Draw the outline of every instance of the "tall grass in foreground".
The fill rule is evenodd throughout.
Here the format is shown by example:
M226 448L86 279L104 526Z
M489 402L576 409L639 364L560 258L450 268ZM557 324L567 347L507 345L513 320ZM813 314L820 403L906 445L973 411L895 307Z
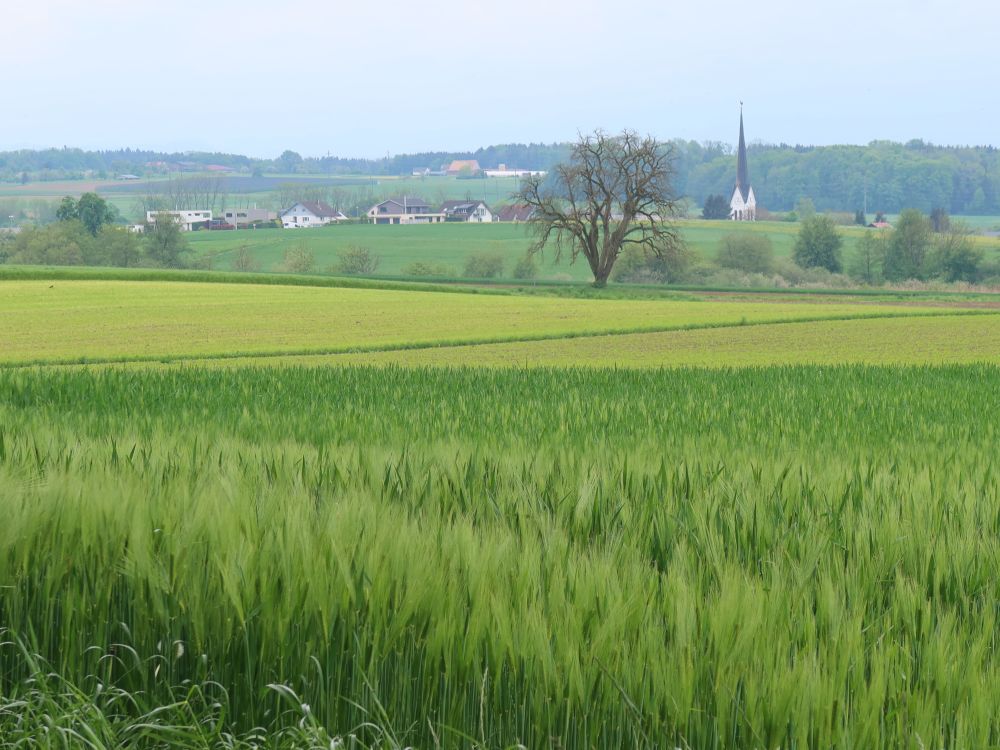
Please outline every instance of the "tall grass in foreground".
M93 729L100 744L320 746L353 730L366 745L440 747L986 747L1000 744L1000 625L1000 488L996 458L1000 368L977 366L941 368L781 368L715 372L304 370L0 373L0 641L0 737L40 736L56 715Z

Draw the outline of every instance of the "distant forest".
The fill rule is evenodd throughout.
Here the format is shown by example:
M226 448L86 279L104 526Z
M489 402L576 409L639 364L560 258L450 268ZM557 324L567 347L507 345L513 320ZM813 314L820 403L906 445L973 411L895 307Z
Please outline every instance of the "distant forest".
M904 144L877 140L865 146L835 146L815 147L757 144L749 145L750 177L760 205L771 211L789 211L801 198L810 198L819 210L854 211L860 208L895 213L909 207L927 211L941 207L953 214L1000 215L1000 151L993 147L942 147L916 140ZM304 158L289 150L274 160L219 153L165 153L127 149L115 151L85 151L78 149L0 152L0 181L59 180L132 174L145 176L169 169L195 171L213 164L251 174L408 175L415 169L440 169L454 159L476 159L485 168L504 163L510 168L547 169L567 156L570 144L500 144L470 152L434 152L400 155L382 159L357 159L334 157ZM709 194L731 192L735 170L733 150L729 144L675 140L678 191L700 205Z

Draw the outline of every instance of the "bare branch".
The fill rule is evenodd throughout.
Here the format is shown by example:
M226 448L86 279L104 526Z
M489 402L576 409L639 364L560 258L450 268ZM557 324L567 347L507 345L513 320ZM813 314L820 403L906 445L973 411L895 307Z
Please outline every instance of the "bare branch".
M683 242L673 222L679 212L679 202L672 188L674 173L672 148L629 130L612 137L599 130L579 138L567 163L559 165L546 178L535 176L525 179L514 199L535 209L530 223L536 235L531 251L540 252L548 246L553 247L557 261L567 250L573 263L580 254L588 261L598 287L605 284L618 257L626 246L641 247L646 252L660 256L675 252Z

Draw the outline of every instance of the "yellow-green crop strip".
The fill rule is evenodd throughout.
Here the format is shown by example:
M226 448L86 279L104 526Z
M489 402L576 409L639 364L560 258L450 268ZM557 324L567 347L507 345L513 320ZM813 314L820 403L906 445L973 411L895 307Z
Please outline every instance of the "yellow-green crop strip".
M0 365L119 362L370 351L673 330L810 320L955 314L955 309L847 302L819 303L768 301L581 299L510 295L472 295L434 292L237 284L87 280L23 281L0 283Z
M1000 314L815 321L572 338L551 341L533 341L278 359L272 364L394 364L406 366L467 366L494 367L514 364L522 366L656 367L732 367L789 364L846 364L851 363L917 365L955 363L1000 362Z

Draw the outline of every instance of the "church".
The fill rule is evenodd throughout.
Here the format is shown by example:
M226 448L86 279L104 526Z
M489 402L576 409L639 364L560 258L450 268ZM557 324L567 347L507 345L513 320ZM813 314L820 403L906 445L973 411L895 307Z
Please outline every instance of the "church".
M737 169L737 177L731 200L730 219L736 221L756 221L756 201L753 189L750 184L749 178L744 130L742 108L741 104Z

